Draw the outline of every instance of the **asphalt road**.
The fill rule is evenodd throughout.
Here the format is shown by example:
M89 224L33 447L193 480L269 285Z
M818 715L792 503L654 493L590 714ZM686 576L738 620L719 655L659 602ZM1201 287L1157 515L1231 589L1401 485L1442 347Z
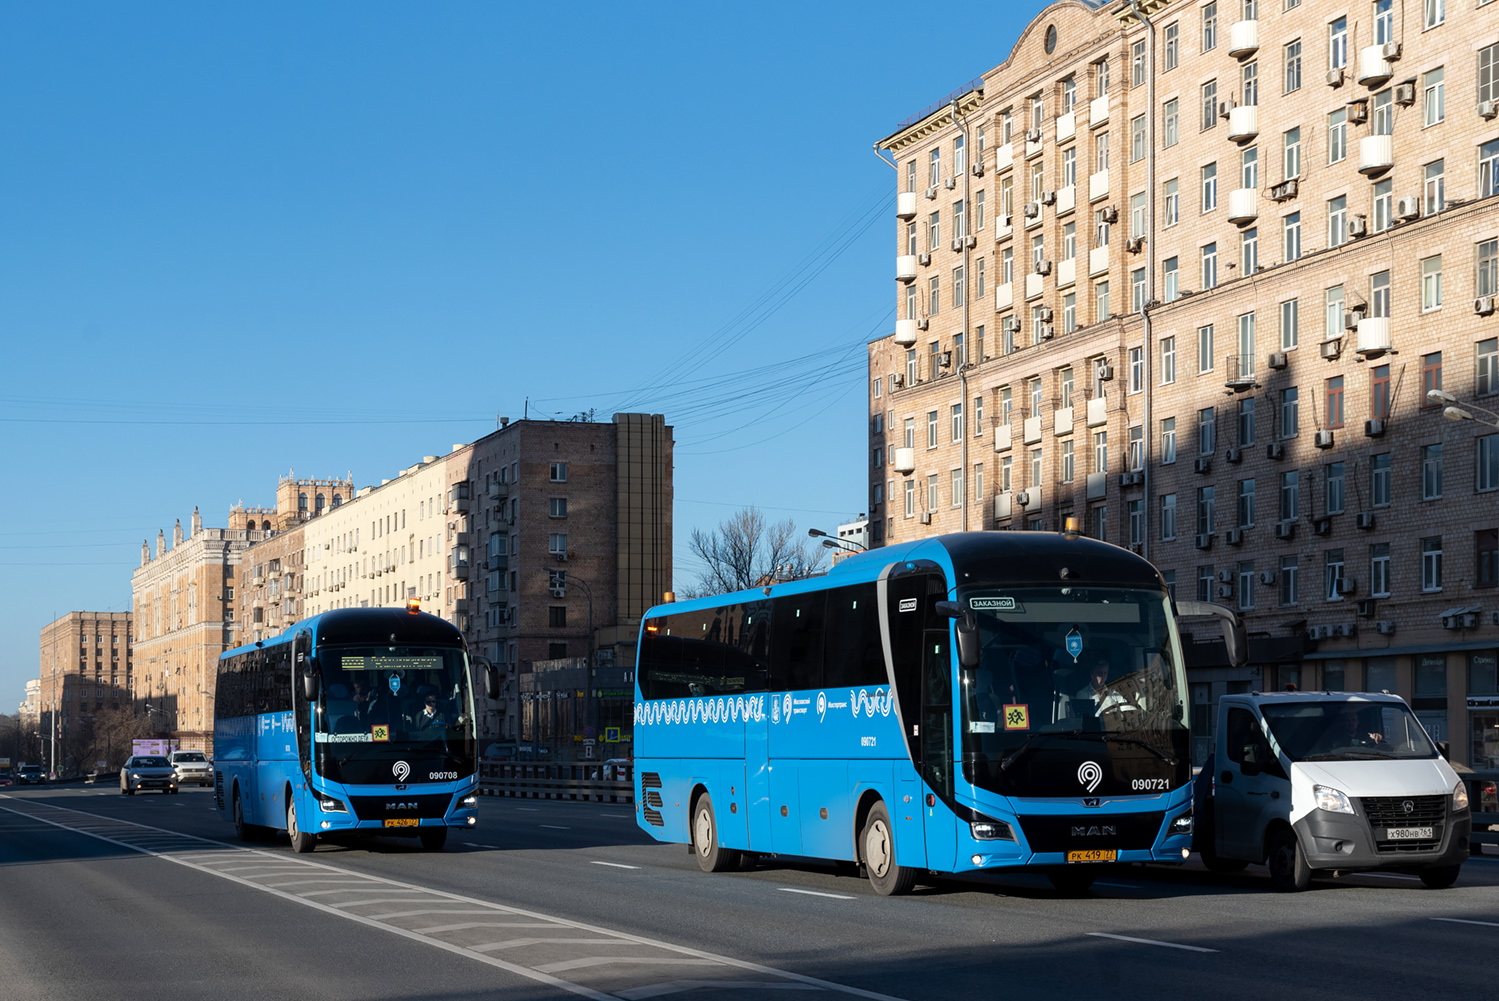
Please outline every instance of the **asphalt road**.
M1113 869L1083 898L1060 898L1039 875L936 881L905 898L879 898L864 880L823 865L773 860L742 873L703 875L685 846L656 845L636 828L630 806L484 799L479 828L458 835L441 854L396 839L320 847L299 857L281 840L243 845L212 810L210 790L122 798L113 788L74 786L0 793L0 998L171 998L569 998L728 997L741 1001L813 995L938 999L1025 996L1091 999L1154 996L1254 998L1283 993L1352 1000L1495 996L1499 985L1491 959L1499 945L1499 857L1471 860L1451 890L1428 890L1411 877L1365 875L1318 881L1302 895L1273 894L1261 868L1225 878L1198 867Z

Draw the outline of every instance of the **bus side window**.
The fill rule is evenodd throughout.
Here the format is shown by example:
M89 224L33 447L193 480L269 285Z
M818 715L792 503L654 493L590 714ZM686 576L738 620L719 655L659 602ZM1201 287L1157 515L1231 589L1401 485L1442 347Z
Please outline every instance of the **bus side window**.
M818 591L781 598L774 598L771 634L771 690L803 690L823 687L823 645L827 598L827 591Z
M824 686L830 689L841 688L882 687L889 683L884 663L878 613L876 584L868 583L830 591L826 633Z

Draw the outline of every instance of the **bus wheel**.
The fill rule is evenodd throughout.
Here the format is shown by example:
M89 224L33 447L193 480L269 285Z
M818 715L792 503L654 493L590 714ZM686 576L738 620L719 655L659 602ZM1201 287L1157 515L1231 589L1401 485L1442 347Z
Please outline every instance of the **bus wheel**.
M868 878L877 893L886 896L901 895L909 892L915 884L916 872L913 868L900 866L896 860L893 830L886 808L882 802L873 806L866 821L860 840Z
M420 828L419 835L419 842L426 851L439 851L444 848L448 834L448 827Z
M292 847L297 853L310 853L315 849L317 835L300 831L297 822L295 802L289 797L286 818L288 836Z
M1058 891L1065 894L1080 894L1089 890L1095 882L1097 873L1090 868L1071 868L1050 871L1048 877L1054 888Z
M710 795L705 792L696 801L693 808L691 833L695 856L700 867L705 872L721 872L738 868L742 859L739 850L723 848L718 840L716 819Z
M246 823L240 793L236 786L233 801L233 821L237 840L248 842L258 840L258 827Z

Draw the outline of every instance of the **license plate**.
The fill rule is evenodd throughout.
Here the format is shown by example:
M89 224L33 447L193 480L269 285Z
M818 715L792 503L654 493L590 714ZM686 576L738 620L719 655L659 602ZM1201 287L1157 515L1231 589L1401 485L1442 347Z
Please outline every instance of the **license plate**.
M1091 850L1070 851L1066 853L1066 863L1112 862L1117 860L1117 850L1106 850L1096 849Z
M1387 829L1385 833L1387 840L1431 840L1434 836L1434 829L1430 827L1410 827L1408 828L1397 828Z
M414 827L419 826L419 821L415 818L393 818L384 820L384 827L390 828L395 827Z

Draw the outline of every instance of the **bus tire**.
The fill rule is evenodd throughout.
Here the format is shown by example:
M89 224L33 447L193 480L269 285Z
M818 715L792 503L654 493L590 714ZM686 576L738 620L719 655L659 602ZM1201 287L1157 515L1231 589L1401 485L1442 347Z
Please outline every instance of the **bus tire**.
M1271 840L1267 860L1272 887L1283 892L1294 892L1308 889L1311 879L1311 870L1294 831L1282 828Z
M860 837L860 852L865 863L868 879L878 894L885 896L903 895L911 891L916 881L916 869L902 866L896 861L895 843L893 828L886 808L882 802L877 802L871 808Z
M429 851L440 851L444 848L448 834L448 827L439 827L423 828L419 829L419 840L423 849Z
M286 823L289 840L294 851L300 854L310 853L315 849L317 838L315 834L305 832L300 829L297 822L295 802L293 797L289 795L287 801Z
M741 861L740 851L722 847L718 839L716 818L710 795L704 791L694 803L692 814L691 833L693 849L699 866L704 872L720 872L737 869Z
M237 840L251 842L262 840L264 828L246 822L239 789L236 784L233 797L233 820Z

